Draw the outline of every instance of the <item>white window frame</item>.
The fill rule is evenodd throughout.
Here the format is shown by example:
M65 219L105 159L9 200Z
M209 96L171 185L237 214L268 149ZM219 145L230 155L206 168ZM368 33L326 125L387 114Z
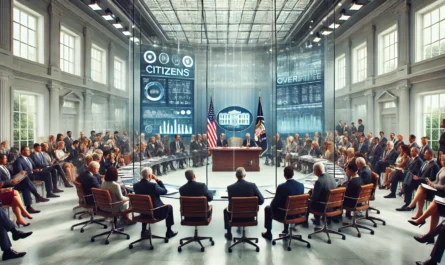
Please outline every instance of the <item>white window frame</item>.
M445 48L445 0L439 0L421 9L415 13L415 61L418 62L425 60L432 59L436 58L436 57L445 55L445 49L441 54L440 50L441 50L440 46L443 45ZM425 44L424 28L429 27L432 31L433 28L428 26L425 27L424 22L424 15L431 12L439 9L439 23L432 23L432 25L439 25L437 30L439 35L437 41L432 41L432 34L430 34L431 40L431 44L435 43L438 43L438 50L439 54L435 56L428 56L424 52L424 47L429 44ZM433 48L432 44L431 49Z
M438 143L441 134L443 130L440 126L441 120L445 114L445 111L443 111L445 108L445 91L438 91L433 94L426 94L421 98L422 106L422 130L422 135L429 137L429 146L435 150L438 150ZM428 115L436 121L430 121L430 125L427 129L427 119ZM433 97L437 97L434 100ZM437 126L431 126L435 124Z
M79 76L81 75L81 39L79 35L74 32L63 26L61 27L60 42L60 67L62 71L71 74ZM62 39L65 33L68 36L73 38L73 47L69 47L69 45L65 45L65 43L62 43ZM73 64L73 71L70 71L66 69L64 69L64 61L68 61L66 62ZM73 58L71 63L69 59L65 59L65 54L67 50L71 50L69 51L72 52L72 56Z
M336 58L335 67L335 75L336 79L335 86L335 90L338 90L343 88L346 87L346 58L345 54L343 54Z
M13 140L14 146L16 142L20 143L16 147L20 148L23 144L21 143L26 143L25 145L31 146L29 145L36 142L38 131L38 124L41 124L39 118L38 114L40 110L39 107L40 99L38 95L33 93L29 93L21 91L14 91L13 110ZM26 128L20 126L18 127L15 126L15 115L18 114L19 118L18 122L21 126L21 116L22 114L31 115L34 121L32 122L34 123L33 134L34 137L32 139L27 137L27 138L22 140L20 136L22 131L25 130L29 131L29 122L27 123ZM20 109L16 110L15 107L15 97L17 96L22 97L20 96L34 97L35 105L33 110L29 110L29 104L27 104L27 110L25 111ZM18 130L19 136L18 140L15 136L15 131ZM20 102L19 105L20 107Z
M126 91L126 66L125 61L121 59L118 57L114 57L113 67L114 75L113 86L114 88L119 90ZM116 67L116 63L119 63L121 67L121 69L119 73L117 72Z
M353 57L352 77L353 83L364 82L367 78L367 45L366 40L365 42L355 47L353 50L352 59ZM365 74L363 79L359 79L359 72L362 72L360 71L364 71ZM359 54L363 49L364 51L364 57L359 58ZM363 69L358 67L363 66Z
M92 44L91 51L91 59L90 57L91 63L91 80L92 80L99 83L106 84L107 84L107 57L106 50L98 46L99 45ZM95 50L101 53L101 58L100 62L99 62L98 58L93 58L93 56L94 50ZM100 63L100 66L96 69L97 68L93 69L94 64L96 60L96 63ZM95 78L94 72L100 76L97 78Z
M12 18L12 32L13 46L12 48L14 56L19 57L23 59L35 62L42 64L44 63L44 25L44 17L39 13L29 8L24 5L14 1L13 11ZM21 22L19 23L14 20L16 12L16 8L21 14L22 12L35 19L35 59L29 58L29 55L25 56L18 51L18 46L21 49L26 47L28 49L27 54L29 54L29 47L33 47L24 41L25 35L21 34L21 30L25 28L29 30L31 28L24 26ZM17 27L20 28L20 33L16 33L17 28L16 25L20 25ZM29 31L27 31L26 38L27 40L29 37Z
M396 70L398 66L398 56L399 58L398 51L398 30L397 23L379 34L378 37L378 71L379 75L389 73ZM391 62L389 61L394 61L394 69L388 69L385 64ZM389 43L386 43L385 40L387 38L389 39ZM391 51L394 54L391 58ZM391 37L393 41L391 44L391 39Z

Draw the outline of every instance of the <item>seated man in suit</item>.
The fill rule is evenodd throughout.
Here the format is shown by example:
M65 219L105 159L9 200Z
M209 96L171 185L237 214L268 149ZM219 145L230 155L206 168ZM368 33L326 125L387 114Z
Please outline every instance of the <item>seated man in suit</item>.
M356 158L356 164L359 169L358 173L362 181L363 185L370 184L372 183L372 175L371 171L367 165L365 160L363 157L360 157Z
M197 137L194 135L192 135L191 138L190 148L190 152L192 156L193 163L193 167L198 167L201 163L201 155L200 157L201 151L201 146L199 142Z
M227 147L228 145L228 143L226 139L225 138L225 134L223 133L221 133L220 138L221 139L217 140L217 146L220 147Z
M32 180L39 180L44 181L48 199L49 198L53 198L60 197L52 192L53 186L53 182L54 176L52 176L50 172L46 172L41 169L38 169L35 164L30 158L30 150L28 146L23 146L21 149L21 156L17 158L17 159L14 163L14 175L22 171L26 171L28 173L28 177ZM57 175L55 177L57 180Z
M71 131L67 131L67 135L64 139L65 144L67 152L70 153L72 150L73 141L74 141L72 137L72 133Z
M422 148L420 148L420 150L419 157L423 160L425 160L424 155L427 150L431 150L431 149L428 143L428 137L425 136L421 138Z
M397 139L395 143L394 144L394 149L398 150L398 149L400 145L404 145L403 138L403 136L399 134L398 136L397 134Z
M252 139L251 138L250 133L246 133L245 137L246 137L243 141L243 147L256 147L255 141Z
M151 196L152 203L154 208L160 207L164 205L159 196L167 194L167 190L164 185L162 181L152 174L152 169L148 167L141 170L141 175L142 179L137 183L133 187L135 194L140 194L147 195ZM155 218L166 219L166 224L167 228L166 235L167 238L171 238L177 235L177 232L172 231L171 227L174 225L173 207L171 205L167 205L167 207L164 207L154 212ZM142 223L141 237L144 237L146 230L146 224ZM151 182L153 179L156 183Z
M49 146L47 143L43 143L39 146L41 146L41 154L43 155L44 161L42 165L43 166L49 166L47 165L54 167L58 173L61 177L64 182L65 187L73 187L69 182L67 179L66 175L61 165L53 162L49 153Z
M416 177L419 173L423 163L422 159L418 156L419 151L418 148L414 147L410 150L411 160L408 165L407 169L403 171L399 170L394 171L390 179L390 186L391 193L383 197L386 198L396 198L396 192L397 186L399 181L403 181L405 178L407 174L411 174Z
M280 136L281 135L277 133L275 138L276 146L276 167L280 167L281 162L282 160L282 156L284 149L283 141L281 140ZM274 161L272 159L272 166Z
M272 216L278 219L283 219L285 215L285 211L279 210L286 208L286 204L288 196L299 195L304 194L304 186L299 182L293 179L294 171L293 166L288 166L284 168L284 177L286 180L286 182L278 185L275 196L270 205L271 206L266 206L264 210L265 214L265 223L264 225L267 230L266 232L262 233L262 236L268 240L272 240L272 235L271 231L272 227ZM289 225L284 225L284 229L282 233L288 234Z
M37 191L34 185L29 178L30 177L26 177L21 181L15 179L13 173L7 166L8 163L6 154L0 154L0 180L3 184L2 188L12 187L16 190L21 191L23 197L24 205L26 206L26 210L30 213L38 213L41 211L35 210L32 206L32 202L31 193L35 196L37 202L46 202L50 200L41 196Z
M383 149L379 143L379 138L375 137L373 141L373 145L371 151L370 149L368 159L370 163L372 168L374 169L376 165L377 161L379 161L382 155L383 151Z
M309 209L319 212L323 212L325 207L325 203L327 194L331 189L334 189L338 186L333 176L326 173L325 166L322 162L318 162L313 165L313 172L318 178L314 185L314 188L308 193L311 193L309 205ZM320 216L314 215L313 225L320 225ZM308 226L307 222L304 226ZM307 214L309 216L309 210Z
M435 243L432 251L430 255L431 258L424 262L418 261L417 260L416 265L436 265L441 262L442 257L445 250L445 222L442 222L441 224L437 226L434 230L426 235L424 235L434 239L434 237L438 235L437 241Z
M383 148L385 148L386 144L388 140L387 139L384 135L384 132L382 131L379 132L380 138L378 144Z
M246 170L242 167L238 167L236 171L237 182L227 187L229 204L228 208L224 209L224 225L227 232L225 235L226 239L230 240L232 239L231 226L229 225L229 221L231 217L230 213L228 211L231 207L231 199L234 197L254 197L254 196L258 197L258 204L261 205L264 203L264 198L258 189L255 183L245 181L246 174Z
M105 175L107 170L111 165L109 157L110 156L110 152L109 150L105 150L103 153L103 156L101 160L100 161L100 168L99 172L101 175Z
M413 175L411 182L404 186L405 199L404 200L405 204L400 208L395 210L402 211L410 211L413 210L407 206L411 203L413 193L422 183L427 184L427 178L432 182L436 181L436 176L440 169L439 165L438 165L434 159L434 154L432 150L427 150L424 155L425 160L422 166L418 175Z
M4 209L0 207L0 247L3 252L2 259L3 261L22 257L26 255L26 252L17 252L12 249L12 245L8 236L7 232L11 232L13 240L15 241L29 237L33 232L23 232L16 229L14 224L8 217Z
M416 136L412 134L409 137L409 146L410 148L415 147L419 149L420 151L420 148L418 144L416 142Z
M80 167L79 168L77 171L78 175L79 176L88 171L88 167L89 163L91 163L93 160L93 156L89 155L88 154L85 158L85 160L84 164Z
M171 153L174 155L179 155L184 153L185 148L183 142L181 141L181 137L178 133L176 136L175 134L175 141L171 142L170 147ZM184 164L185 160L184 159L180 159L179 162L179 167L180 169L184 169Z
M207 202L211 202L213 199L213 195L208 189L205 183L201 183L196 181L196 176L193 171L194 170L189 169L185 171L185 176L188 182L181 187L179 189L180 196L188 196L195 197L204 196L207 198ZM208 216L211 216L212 212L208 212ZM193 219L189 217L187 220Z
M33 147L34 147L34 151L31 155L31 157L35 164L38 169L42 169L42 171L50 173L52 177L53 191L55 193L59 193L64 191L59 189L58 188L57 183L58 179L58 177L57 179L58 173L62 172L63 176L64 182L69 184L63 171L63 170L59 164L56 164L56 166L51 166L46 159L41 151L41 147L39 143L35 143Z
M358 174L358 168L356 163L355 160L354 160L347 164L346 170L346 174L348 178L348 181L341 185L346 187L345 197L343 203L343 207L352 208L356 205L356 200L350 198L356 198L359 196L359 192L361 185L363 185L361 178ZM351 216L350 212L346 212L346 217L351 217Z
M363 155L366 155L367 154L369 149L368 145L368 141L366 141L365 136L360 136L360 142L358 146L358 152Z
M399 154L398 153L394 148L394 144L392 141L388 141L386 145L386 149L382 157L382 159L376 162L374 170L375 173L380 176L381 173L385 171L387 167L394 164Z
M82 186L84 190L84 194L87 195L91 195L92 193L91 189L94 188L100 188L100 182L96 176L99 172L100 166L99 162L93 161L88 165L88 171L85 172L78 176L77 181L82 184ZM94 205L94 200L92 196L88 196L84 199L86 199L86 203L90 205Z
M153 136L152 135L149 139L149 140L146 151L147 153L147 157L152 158L157 156L156 149L155 141L155 137ZM152 166L153 170L155 170L155 171L158 176L162 176L162 175L159 164ZM166 171L166 169L163 170Z

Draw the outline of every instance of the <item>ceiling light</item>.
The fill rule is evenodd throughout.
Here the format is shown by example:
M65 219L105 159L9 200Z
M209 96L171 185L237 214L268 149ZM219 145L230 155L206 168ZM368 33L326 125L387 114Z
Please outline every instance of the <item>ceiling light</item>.
M344 8L341 12L341 16L340 16L339 20L345 21L347 20L351 17L350 15L346 15L346 12Z
M122 29L123 27L121 23L120 24L120 19L118 18L116 18L115 22L113 24L114 27L118 29Z
M101 16L105 19L105 20L110 21L114 19L113 13L112 13L110 9L107 8L105 11L105 14Z
M322 29L321 32L321 34L326 36L331 34L333 31L330 29Z
M98 10L102 10L102 9L99 5L99 1L97 0L91 0L89 5L88 6L92 9L96 11Z
M130 41L132 41L136 43L138 43L140 40L136 37L132 37L131 36Z
M313 41L317 43L321 41L321 38L319 34L317 33L314 38Z
M341 24L336 23L331 23L333 24L329 25L329 28L334 29L338 28L340 25Z
M363 4L356 3L358 2L356 1L352 1L352 3L349 9L355 11L360 10L363 6Z
M125 28L125 29L122 33L126 36L131 36L131 32L127 29L129 28Z

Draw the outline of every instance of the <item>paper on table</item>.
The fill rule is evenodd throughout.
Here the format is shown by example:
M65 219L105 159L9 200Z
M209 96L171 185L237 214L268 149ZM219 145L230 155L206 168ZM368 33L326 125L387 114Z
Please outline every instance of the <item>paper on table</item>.
M426 184L423 183L421 184L423 188L434 191L437 191L437 189Z

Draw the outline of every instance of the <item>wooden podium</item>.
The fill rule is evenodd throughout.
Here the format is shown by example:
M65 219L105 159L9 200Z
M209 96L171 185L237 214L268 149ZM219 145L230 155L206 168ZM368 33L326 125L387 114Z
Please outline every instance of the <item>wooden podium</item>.
M258 147L250 148L241 147L233 148L225 147L223 148L211 148L212 156L212 171L235 171L239 167L244 167L246 171L260 171L259 157L262 149Z

